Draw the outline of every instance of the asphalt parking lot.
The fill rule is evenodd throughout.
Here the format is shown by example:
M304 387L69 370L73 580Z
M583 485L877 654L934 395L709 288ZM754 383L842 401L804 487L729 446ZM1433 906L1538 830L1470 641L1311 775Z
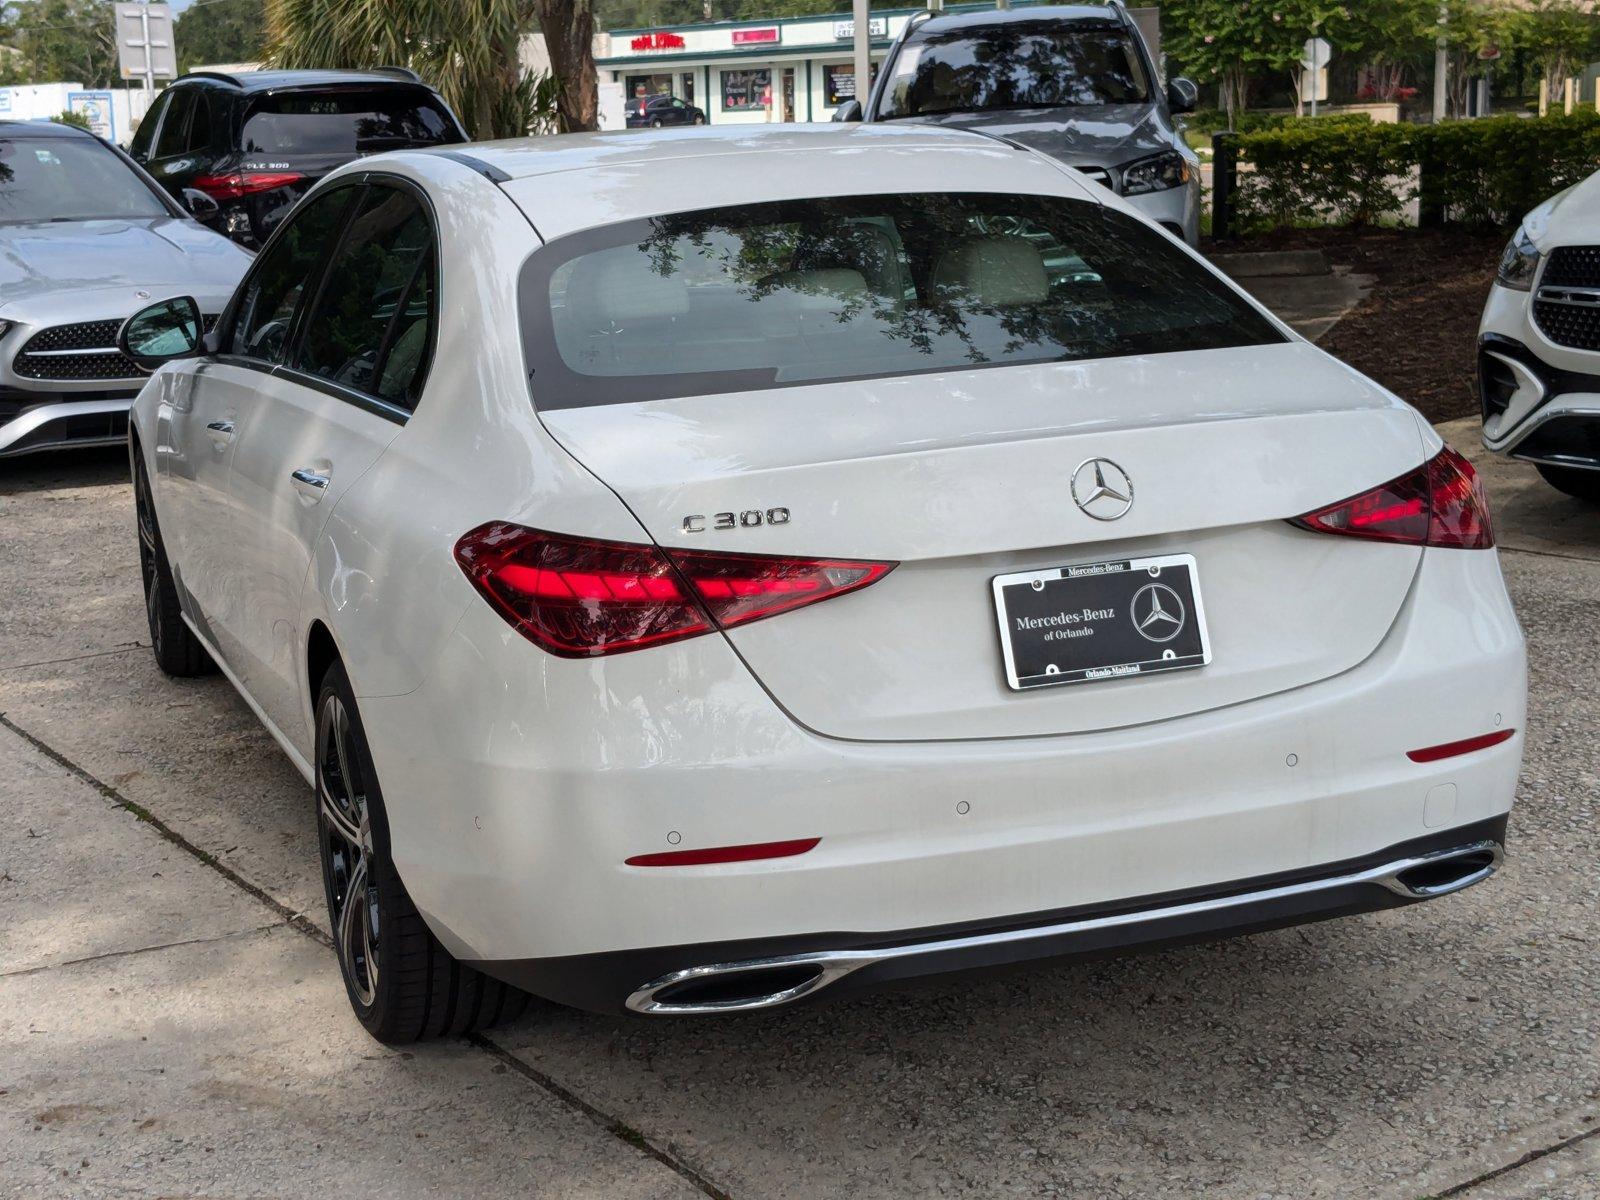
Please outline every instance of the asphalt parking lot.
M1488 466L1503 561L1531 649L1531 694L1525 770L1505 870L1487 885L1431 905L1149 956L912 990L715 1023L621 1021L543 1007L487 1038L393 1051L370 1041L348 1013L325 925L309 791L226 682L165 680L147 650L124 459L110 452L0 465L0 798L0 1192L9 1195L476 1195L813 1197L872 1196L1580 1197L1600 1195L1600 969L1596 719L1600 716L1600 514L1557 495L1520 464ZM1446 434L1481 461L1470 422Z

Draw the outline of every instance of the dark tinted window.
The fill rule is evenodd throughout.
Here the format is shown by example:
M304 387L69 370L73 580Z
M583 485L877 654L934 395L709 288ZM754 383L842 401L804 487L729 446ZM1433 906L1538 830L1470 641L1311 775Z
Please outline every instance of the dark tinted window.
M210 145L212 129L211 114L211 99L204 90L196 90L186 143L188 152L193 153L203 151Z
M428 368L434 300L433 238L430 223L419 202L408 193L376 185L368 193L353 221L308 322L295 367L410 410L413 406Z
M452 143L462 139L443 107L426 91L403 87L310 92L299 91L258 98L249 104L242 134L242 150L249 155L289 156L325 154L350 156L407 146Z
M172 97L170 93L163 92L152 104L140 121L128 148L132 157L142 162L149 157L154 137L160 122L161 115L170 104Z
M561 407L723 392L865 377L1228 347L1281 341L1281 335L1249 303L1168 238L1132 218L1083 201L1041 196L935 193L801 200L718 209L624 223L559 239L531 257L523 276L521 299L539 405Z
M319 277L350 202L360 189L348 187L335 189L312 198L294 212L286 228L257 260L240 296L231 329L224 340L226 352L272 363L281 362L294 315L308 285Z
M196 96L194 88L175 88L173 92L170 106L163 121L154 155L158 159L172 157L186 153L188 149L188 131Z
M85 137L25 138L0 141L0 222L15 222L109 218L147 218L167 216L169 211L157 196L120 158L98 141Z
M1149 96L1148 82L1141 57L1130 34L1122 29L1098 29L1057 21L1016 21L979 30L926 34L910 38L894 60L893 73L878 116L888 118L948 112L1147 103Z

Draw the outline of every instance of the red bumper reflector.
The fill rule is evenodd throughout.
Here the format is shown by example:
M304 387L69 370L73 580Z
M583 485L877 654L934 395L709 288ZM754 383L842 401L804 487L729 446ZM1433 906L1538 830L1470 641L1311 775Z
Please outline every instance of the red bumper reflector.
M785 841L644 854L631 857L625 860L626 865L642 867L668 867L718 864L789 857L804 854L820 843L820 837Z
M1426 763L1469 753L1500 744L1510 739L1515 733L1515 729L1506 729L1458 741L1410 751L1407 752L1407 757L1415 762Z

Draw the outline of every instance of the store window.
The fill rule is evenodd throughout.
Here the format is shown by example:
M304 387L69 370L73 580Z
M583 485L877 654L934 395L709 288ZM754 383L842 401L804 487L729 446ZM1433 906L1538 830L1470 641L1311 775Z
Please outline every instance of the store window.
M673 76L669 73L628 75L625 79L626 96L631 99L647 99L652 96L673 94Z
M731 113L770 110L772 98L770 69L726 70L721 72L722 108Z
M857 98L855 75L853 63L825 65L823 69L826 103L830 106L836 106ZM875 81L878 71L878 63L874 62L870 68L870 80Z

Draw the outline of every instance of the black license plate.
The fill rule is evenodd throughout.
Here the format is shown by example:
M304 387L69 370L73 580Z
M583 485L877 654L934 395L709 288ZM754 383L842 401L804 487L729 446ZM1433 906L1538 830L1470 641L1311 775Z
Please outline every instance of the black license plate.
M1168 555L1076 565L995 577L993 584L1008 685L1018 690L1072 683L1097 681L1202 667L1211 661L1194 556Z

